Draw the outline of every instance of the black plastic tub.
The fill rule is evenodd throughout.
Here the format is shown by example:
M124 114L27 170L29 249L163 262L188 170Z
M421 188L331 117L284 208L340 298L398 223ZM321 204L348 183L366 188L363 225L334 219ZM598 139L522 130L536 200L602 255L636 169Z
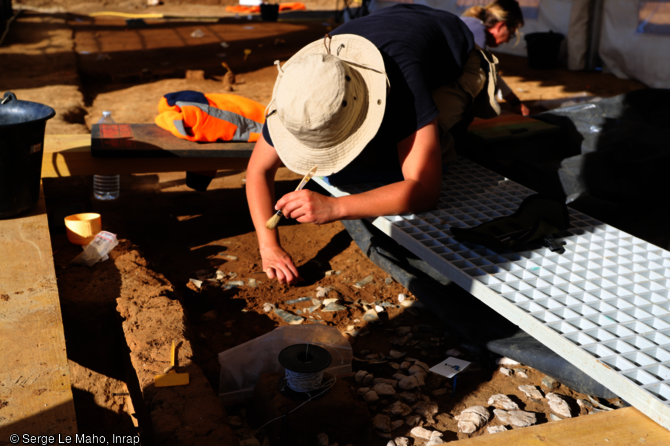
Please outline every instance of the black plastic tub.
M13 93L7 91L0 103L0 218L12 217L28 210L36 204L39 198L43 151L46 121L55 116L55 112L51 107L38 103L18 100Z
M555 67L559 55L561 43L565 37L561 34L550 31L544 32L531 33L524 36L527 46L527 54L529 67L533 69L551 69Z
M275 22L278 20L279 10L279 4L260 4L260 11L262 20L268 22Z

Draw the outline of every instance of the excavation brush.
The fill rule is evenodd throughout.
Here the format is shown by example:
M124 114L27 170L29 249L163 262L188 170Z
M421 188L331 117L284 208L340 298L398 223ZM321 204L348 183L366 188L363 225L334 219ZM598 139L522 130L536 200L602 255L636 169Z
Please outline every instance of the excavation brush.
M295 191L301 191L307 183L317 172L318 166L314 166L305 176L302 180L298 186ZM281 210L278 210L277 213L266 222L266 228L273 231L276 227L280 219L283 215Z
M165 370L165 374L155 376L155 382L154 380L155 387L162 387L181 386L189 384L189 373L177 373L175 369L175 343L176 342L172 341L171 352L171 365Z

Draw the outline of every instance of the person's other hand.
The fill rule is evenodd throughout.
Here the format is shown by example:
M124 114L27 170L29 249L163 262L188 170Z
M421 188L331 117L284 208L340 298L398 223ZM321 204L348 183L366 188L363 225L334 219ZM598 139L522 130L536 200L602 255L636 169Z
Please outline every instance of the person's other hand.
M528 116L530 113L530 111L526 105L520 102L517 106L513 109L515 113L520 114L524 116Z
M260 249L262 260L262 266L263 270L271 280L275 278L282 284L292 285L296 283L301 279L296 267L293 262L291 256L287 253L279 246L274 246Z
M307 190L303 190L289 193L283 196L277 203L275 209L281 209L284 216L288 218L292 218L301 223L325 224L339 219L338 203L336 198L326 196Z

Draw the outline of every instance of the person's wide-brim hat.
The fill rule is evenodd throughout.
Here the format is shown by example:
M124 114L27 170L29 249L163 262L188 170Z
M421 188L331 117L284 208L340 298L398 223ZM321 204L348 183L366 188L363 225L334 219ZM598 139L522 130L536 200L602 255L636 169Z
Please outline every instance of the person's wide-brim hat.
M279 69L279 73L273 92L273 98L268 108L267 126L273 143L278 155L286 167L299 174L305 174L318 165L317 175L328 175L340 171L358 156L377 133L382 122L386 105L388 79L381 53L371 41L356 35L342 34L319 40L307 45L292 57ZM305 76L296 76L295 70L301 70L307 56L323 54L324 61L334 55L342 62L347 73L356 80L357 97L352 98L362 102L356 104L361 113L356 113L354 122L348 122L331 142L327 137L318 141L318 147L311 143L313 135L319 132L309 132L309 121L306 125L296 124L300 131L296 131L294 123L288 122L278 109L276 99L278 95L286 104L293 94L304 100L305 95L319 97L320 92L316 87L318 80L310 79L312 71L305 69ZM294 64L294 70L290 80L282 74L289 70ZM311 102L318 104L328 102L328 98ZM338 124L334 118L333 127Z

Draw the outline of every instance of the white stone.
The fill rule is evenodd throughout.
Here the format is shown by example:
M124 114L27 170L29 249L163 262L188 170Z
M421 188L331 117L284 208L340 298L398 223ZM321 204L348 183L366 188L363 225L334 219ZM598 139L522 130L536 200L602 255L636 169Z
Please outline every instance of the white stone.
M510 424L519 427L527 427L536 423L536 415L535 413L517 410L511 411L507 411L500 409L494 409L494 413L497 418L502 422L506 424Z
M416 377L414 376L408 376L399 381L399 387L404 390L411 390L419 386L419 384Z
M520 372L515 372L515 375L519 377L520 378L524 379L528 379L528 375L524 372L522 371L518 371Z
M356 382L360 383L363 382L363 381L368 374L368 372L364 370L359 370L355 375L354 377Z
M383 383L377 383L379 384L375 384L372 390L378 394L376 395L394 395L395 391L393 387L389 384Z
M375 402L379 400L379 397L377 393L373 390L371 390L363 396L364 401L369 404Z
M414 300L404 299L401 303L402 306L408 308L410 307L415 308L425 308L425 305L418 301Z
M520 391L522 391L529 399L538 401L542 399L544 397L543 396L541 392L537 386L529 385L523 385L518 387Z
M339 299L337 298L328 298L323 300L323 305L325 306L329 304L338 302Z
M421 419L420 416L416 415L410 415L412 416L408 416L405 420L406 424L411 427L415 426L419 423Z
M503 432L508 430L506 427L501 425L502 426L489 426L488 425L487 430L489 434L493 434Z
M218 280L222 280L227 277L226 276L225 272L218 270L216 272L216 279Z
M474 432L484 425L489 419L489 413L487 409L482 406L472 406L462 411L458 420L458 428L460 432L470 434Z
M316 298L320 298L319 299L323 298L329 293L330 289L329 287L322 287L318 286L317 289Z
M323 433L321 433L317 435L317 438L319 446L329 446L329 440L327 434Z
M495 417L497 417L502 423L506 424L509 424L509 412L501 409L495 409L493 410Z
M397 401L388 408L389 412L392 416L399 416L404 417L410 414L412 410L408 405L400 401Z
M364 395L371 390L369 387L362 387L357 390L358 395Z
M427 443L427 446L436 446L444 443L443 439L442 438L442 433L438 431L434 431L431 433L431 437Z
M406 437L396 437L394 441L396 446L409 446L409 439Z
M570 418L572 417L569 405L562 397L553 393L549 393L545 395L548 400L549 406L552 411L563 418Z
M381 414L377 414L372 420L374 428L383 432L391 432L391 427L390 419L388 416Z
M509 411L514 410L519 410L518 405L507 396L503 394L497 394L490 397L487 404L494 406L495 408L502 409Z
M406 355L406 352L402 352L394 350L391 350L389 354L392 357L396 359L398 359Z
M408 298L407 297L405 294L399 294L398 297L398 301L402 303L404 301Z
M375 310L377 313L381 313L385 311L385 310L382 306L376 305L375 306Z
M267 313L271 311L276 307L272 304L270 303L265 303L263 306L264 313L265 312Z
M413 427L415 428L411 429L410 434L416 437L428 440L431 438L432 431L426 429L421 427Z
M501 367L499 371L504 375L506 376L510 376L513 374L512 370L504 367Z

